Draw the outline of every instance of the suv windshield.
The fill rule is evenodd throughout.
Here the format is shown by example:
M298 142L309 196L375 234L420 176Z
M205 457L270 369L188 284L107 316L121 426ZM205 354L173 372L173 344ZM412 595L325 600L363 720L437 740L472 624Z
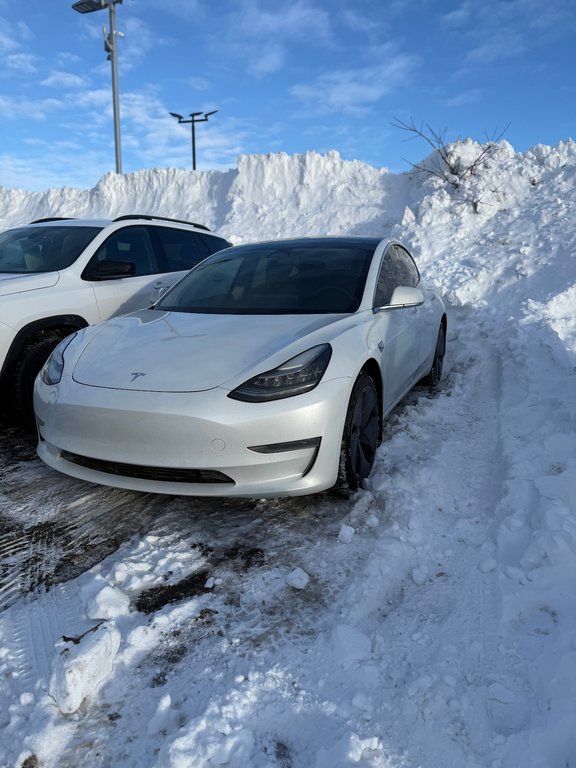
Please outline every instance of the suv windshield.
M229 249L209 258L197 266L154 307L159 310L199 313L237 314L289 314L350 313L357 310L363 295L366 278L374 251L373 247L349 243L345 244L239 246Z
M80 255L102 228L93 226L35 226L12 229L0 233L0 273L25 274L58 271L71 265Z

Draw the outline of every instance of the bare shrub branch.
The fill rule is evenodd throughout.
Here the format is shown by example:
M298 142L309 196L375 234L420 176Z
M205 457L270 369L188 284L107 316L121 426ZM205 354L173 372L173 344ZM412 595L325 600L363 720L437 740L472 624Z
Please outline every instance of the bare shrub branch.
M415 170L439 177L455 188L470 174L474 174L486 159L493 157L497 151L499 141L503 138L508 126L498 134L494 133L481 148L470 164L464 165L461 157L451 152L451 144L446 142L446 128L437 131L427 123L423 123L418 126L412 118L409 123L395 117L392 126L400 129L412 135L412 138L419 138L423 140L430 146L440 159L440 169L431 168L416 164L403 158Z
M427 123L416 124L412 118L407 122L395 117L392 126L408 133L412 139L421 139L430 146L439 160L438 167L428 166L412 162L403 158L416 172L428 174L439 178L456 190L468 176L476 175L485 161L495 156L498 150L498 145L509 126L499 133L494 132L491 137L486 137L486 143L480 146L479 150L471 161L464 162L461 154L455 151L456 142L448 143L446 139L447 129L437 130L433 128ZM475 197L465 196L464 201L469 203L476 214L483 195L479 194Z

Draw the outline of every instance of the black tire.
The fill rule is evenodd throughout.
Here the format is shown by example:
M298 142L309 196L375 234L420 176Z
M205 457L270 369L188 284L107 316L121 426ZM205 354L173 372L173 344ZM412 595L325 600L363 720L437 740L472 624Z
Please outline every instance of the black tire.
M26 425L32 424L34 420L33 403L33 387L35 379L44 364L53 350L66 334L59 334L54 332L27 342L16 362L11 375L12 400L15 408L15 415Z
M380 429L380 410L378 396L373 379L365 373L361 373L356 381L352 390L347 412L343 434L338 478L335 489L345 494L356 490L361 487L363 480L368 477L372 469L379 441Z
M434 389L437 387L441 379L446 345L446 333L444 323L441 323L438 334L434 355L430 372L422 381L424 385Z

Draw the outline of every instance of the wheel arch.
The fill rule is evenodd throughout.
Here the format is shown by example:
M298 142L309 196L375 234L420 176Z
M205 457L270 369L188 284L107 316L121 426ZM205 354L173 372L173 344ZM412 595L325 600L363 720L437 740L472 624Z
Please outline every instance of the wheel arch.
M87 321L81 316L72 314L68 314L43 318L29 323L19 330L14 338L1 368L0 378L2 378L10 371L29 342L46 336L55 331L66 335L89 325Z

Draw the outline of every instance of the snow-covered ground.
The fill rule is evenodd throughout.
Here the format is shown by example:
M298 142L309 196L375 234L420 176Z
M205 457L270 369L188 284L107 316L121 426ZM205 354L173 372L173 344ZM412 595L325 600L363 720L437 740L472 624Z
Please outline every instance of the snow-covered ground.
M114 215L134 211L193 218L239 242L263 237L334 233L384 234L404 240L414 251L422 271L439 285L449 308L449 338L444 380L437 394L416 388L389 418L370 485L347 501L324 495L297 500L221 502L134 494L90 486L55 474L38 462L21 436L5 432L1 446L0 568L0 765L13 767L304 768L576 768L576 144L568 142L518 155L505 142L481 170L455 189L432 175L398 175L329 155L240 157L237 170L224 172L146 171L120 178L107 175L94 190L52 190L42 195L0 189L0 219L4 227L45 215ZM472 159L479 147L466 141L454 149Z

